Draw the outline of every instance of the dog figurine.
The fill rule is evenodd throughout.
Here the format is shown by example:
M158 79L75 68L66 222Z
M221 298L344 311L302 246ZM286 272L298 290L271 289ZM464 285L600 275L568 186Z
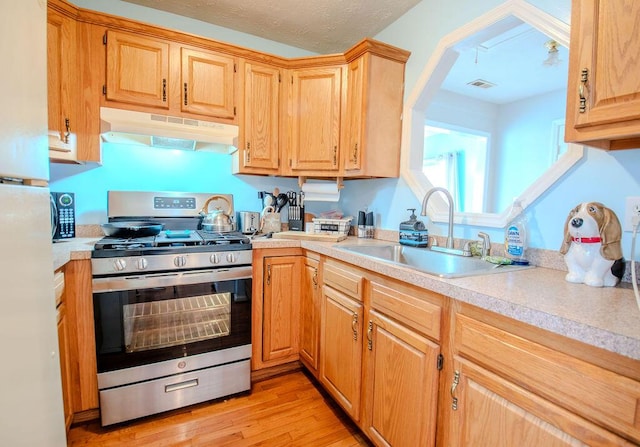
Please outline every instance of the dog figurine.
M586 202L580 204L570 211L564 226L564 239L560 251L564 256L565 262L568 268L568 273L565 278L568 282L577 283L583 283L595 287L612 287L617 285L624 272L624 260L622 255L621 242L622 230L619 220L613 211L598 202Z

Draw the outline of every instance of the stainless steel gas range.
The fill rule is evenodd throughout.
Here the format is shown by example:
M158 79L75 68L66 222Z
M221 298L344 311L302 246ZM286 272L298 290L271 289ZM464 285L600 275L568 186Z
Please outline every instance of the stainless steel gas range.
M108 236L97 242L92 253L93 293L98 379L102 425L109 425L245 391L250 389L252 252L249 238L237 232L215 233L203 231L201 211L212 196L220 196L233 216L232 195L205 193L109 191L108 196L108 223L144 222L154 228L164 228L157 234L130 237Z

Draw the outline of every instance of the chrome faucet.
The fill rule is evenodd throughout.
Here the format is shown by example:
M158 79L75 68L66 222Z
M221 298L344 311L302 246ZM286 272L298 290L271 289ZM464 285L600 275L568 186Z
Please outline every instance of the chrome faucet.
M482 244L481 249L481 256L483 259L488 256L490 256L491 249L491 245L490 238L488 234L483 232L479 232L478 235L481 239Z
M454 245L453 240L453 214L454 206L453 199L450 193L447 189L440 187L433 187L426 193L423 199L421 215L423 216L427 216L427 205L428 201L432 194L438 191L442 192L446 197L448 201L449 208L448 221L448 234L446 244L446 249L453 249Z

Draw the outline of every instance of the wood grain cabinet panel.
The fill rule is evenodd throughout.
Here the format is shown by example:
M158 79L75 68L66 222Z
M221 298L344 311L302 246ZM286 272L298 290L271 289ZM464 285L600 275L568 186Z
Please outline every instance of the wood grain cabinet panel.
M640 148L640 78L630 74L640 72L640 40L631 37L640 34L640 3L632 0L573 0L572 9L569 72L565 137L568 142L580 142L607 149Z
M542 447L589 446L593 447L628 446L635 445L612 433L508 381L473 363L456 357L454 362L455 376L448 389L449 393L444 400L450 408L451 416L446 445L452 447L478 446L505 447Z
M343 66L301 69L292 70L292 107L291 139L288 164L289 172L295 175L317 175L321 173L337 173L340 167L339 161L343 81Z
M322 291L321 344L320 367L320 381L334 398L354 421L360 421L363 335L363 317L364 307L361 303L341 292L324 285Z
M448 445L485 445L554 446L575 445L608 446L631 445L640 441L638 410L640 406L640 382L526 339L463 314L454 313L454 365L449 375L451 396L442 395L451 416Z
M282 76L282 70L276 67L256 63L244 62L244 106L242 110L240 140L238 149L233 155L233 173L277 175L280 164L280 95L280 87Z
M366 53L348 64L348 78L345 139L346 143L342 149L345 177L360 176L389 177L398 177L399 173L402 124L402 114L404 87L404 72L405 62L384 57L370 53Z
M170 83L169 74L169 43L160 39L151 38L120 31L108 30L106 34L107 57L106 70L106 96L107 100L165 109L169 109L168 91Z
M367 319L367 332L366 369L364 391L365 406L363 426L366 434L373 440L376 445L400 447L433 446L435 442L437 398L439 372L437 368L440 347L432 341L372 309Z
M299 293L301 284L302 266L302 256L284 256L282 257L268 257L264 259L263 310L262 361L267 362L276 360L287 361L297 360L299 355L299 328L300 310Z
M211 52L186 48L181 48L181 86L182 92L181 111L213 117L232 119L235 117L235 80L236 58L222 55Z
M77 60L76 21L71 17L65 15L49 7L47 13L47 74L49 141L49 158L55 162L78 162L77 143L77 135L79 124L77 117L78 97L80 89L78 82L77 70L78 64Z
M317 377L319 361L320 321L321 305L321 290L319 272L319 260L305 257L303 263L302 281L300 295L300 359L307 368Z

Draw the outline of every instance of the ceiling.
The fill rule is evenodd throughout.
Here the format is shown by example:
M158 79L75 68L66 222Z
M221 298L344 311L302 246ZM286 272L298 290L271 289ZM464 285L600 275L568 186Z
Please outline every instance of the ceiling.
M284 0L125 0L124 1L196 19L223 27L250 34L320 54L342 53L365 37L373 37L422 0L318 0L312 1Z
M544 45L552 39L532 26L512 16L496 24L458 43L454 47L459 56L442 84L442 89L496 104L505 104L550 92L565 89L567 85L568 57L568 48L557 45L558 65L548 66L543 64L549 55L548 48ZM488 88L477 87L468 84L477 80L486 81L494 86Z

